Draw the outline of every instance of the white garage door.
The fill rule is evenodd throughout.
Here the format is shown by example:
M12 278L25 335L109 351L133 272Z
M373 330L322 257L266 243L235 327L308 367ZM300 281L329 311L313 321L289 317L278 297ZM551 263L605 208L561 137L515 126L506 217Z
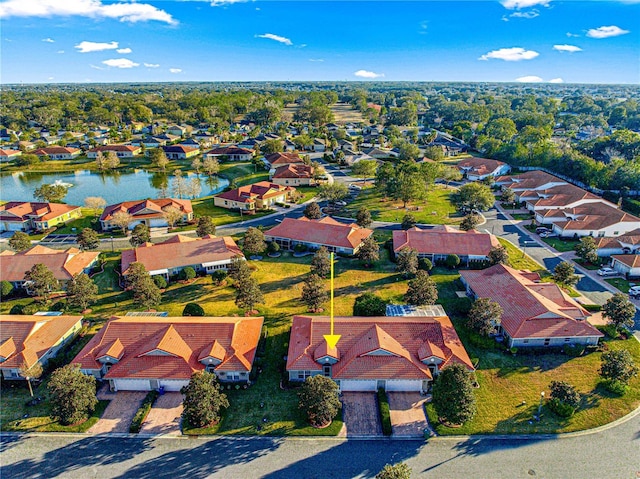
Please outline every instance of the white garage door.
M386 385L386 391L416 392L414 391L421 392L421 381L405 380L387 380Z
M147 391L151 390L150 380L136 379L115 379L114 381L116 390L121 391Z
M189 382L188 380L161 380L159 384L161 388L164 387L164 390L168 392L179 392L183 386L187 386Z
M341 391L376 391L376 380L341 380Z

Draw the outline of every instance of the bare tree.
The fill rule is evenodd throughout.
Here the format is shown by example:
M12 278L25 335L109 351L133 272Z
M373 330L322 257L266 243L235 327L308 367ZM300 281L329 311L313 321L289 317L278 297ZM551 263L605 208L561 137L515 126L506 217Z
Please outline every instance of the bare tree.
M42 366L39 361L30 366L24 360L19 367L19 374L24 377L28 385L30 396L34 397L31 381L31 379L37 379L42 376L43 372Z
M177 208L170 206L163 211L163 215L168 224L170 228L173 228L175 224L183 217L183 213Z
M133 216L127 212L121 211L122 212L117 212L112 216L111 223L116 226L122 229L122 234L126 234L129 223L133 220Z
M107 169L113 169L117 168L120 164L120 160L116 153L113 151L109 151L107 154L106 161L106 165Z
M203 168L205 172L209 175L213 175L218 173L220 168L218 160L214 158L206 158L203 163Z
M200 170L201 167L202 169L202 160L201 162L200 158L195 158L192 162L191 166L195 171L195 172L199 174Z
M172 193L174 197L181 198L187 193L187 185L186 181L182 175L181 170L177 169L179 170L175 170L173 179L172 180Z
M187 184L188 195L192 197L193 198L197 198L200 194L202 192L201 181L196 175L195 177L191 178L188 185Z
M101 197L86 197L84 203L85 207L93 210L96 217L99 213L105 208L106 204L106 200Z
M102 152L103 151L98 151L95 160L97 169L102 171L102 170L106 169L106 159Z

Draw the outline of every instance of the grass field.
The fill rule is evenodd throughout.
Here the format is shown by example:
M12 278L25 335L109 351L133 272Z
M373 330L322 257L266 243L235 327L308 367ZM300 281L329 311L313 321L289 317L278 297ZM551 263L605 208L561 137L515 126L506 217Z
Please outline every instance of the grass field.
M509 266L510 266L516 269L525 269L536 272L544 273L548 274L547 270L525 253L510 242L502 238L498 238L498 240L502 246L506 249L509 256Z
M635 284L636 283L632 283L625 279L621 278L608 278L610 279L605 279L605 281L624 293L628 293L631 286Z

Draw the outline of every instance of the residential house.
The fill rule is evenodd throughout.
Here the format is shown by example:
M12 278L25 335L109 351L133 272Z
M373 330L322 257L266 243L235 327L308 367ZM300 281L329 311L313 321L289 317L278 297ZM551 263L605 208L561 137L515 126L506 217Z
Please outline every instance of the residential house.
M120 144L111 144L113 145L100 146L90 149L87 153L87 158L95 159L100 151L103 155L107 155L110 152L114 152L118 158L132 158L137 155L141 154L142 150L141 146L130 145Z
M199 132L194 135L195 140L199 142L201 146L208 147L212 145L212 144L217 143L218 138L214 135L211 135L205 131L203 132Z
M55 203L11 201L4 204L0 205L0 231L41 231L67 222L82 217L81 206L77 206Z
M209 235L202 238L196 238L180 235L176 235L160 243L146 243L133 249L122 251L121 272L123 277L127 276L131 263L142 263L150 275L162 275L167 281L187 267L191 267L198 273L208 274L220 269L226 270L234 257L244 257L240 249L231 237L217 237Z
M258 150L260 146L260 142L256 139L246 138L241 142L237 144L237 147L254 151L254 150Z
M72 361L71 365L78 365L83 373L108 381L112 391L143 391L156 390L177 392L187 385L192 375L200 370L215 374L220 383L248 383L263 325L263 317L185 317L125 316L111 318L86 345Z
M264 233L266 241L274 241L286 249L292 249L299 244L303 245L310 249L318 249L323 245L330 251L350 255L356 254L360 248L364 240L373 234L372 230L360 227L356 224L343 224L330 217L325 217L318 220L313 220L303 217L298 219L284 218L282 222Z
M623 255L611 255L611 267L629 279L633 278L640 279L640 254L627 254Z
M81 150L74 148L65 147L57 146L52 146L43 148L36 149L33 153L35 155L53 160L66 160L73 159L77 157L81 154Z
M464 159L457 163L456 166L465 177L471 181L478 181L490 177L496 177L507 174L511 169L509 165L503 162L497 160L474 157Z
M500 332L506 336L508 347L561 347L566 344L596 345L603 334L586 321L590 315L583 307L565 293L556 283L542 282L538 273L517 270L502 264L497 264L483 270L460 270L461 280L472 298L489 298L498 303L503 311L500 321Z
M181 222L187 222L193 220L193 208L190 200L185 199L165 198L159 199L149 199L137 201L131 201L123 202L107 206L104 210L100 218L101 229L105 231L120 228L112 223L113 217L118 212L128 213L132 217L127 229L131 230L138 224L145 224L149 227L164 227L169 226L165 217L165 211L169 208L174 208L180 210L183 214Z
M214 196L214 205L228 209L239 209L243 211L253 212L260 209L265 209L277 203L284 203L290 200L296 188L281 185L267 181L263 181L254 184L242 186L238 188L218 194Z
M169 146L163 146L162 148L166 155L168 159L173 160L184 160L188 159L193 158L198 155L200 151L198 147L187 146L181 145L173 145Z
M15 149L19 149L23 151L28 152L37 149L37 146L35 142L25 141L18 141L15 145Z
M380 388L390 391L418 392L426 393L435 376L444 368L452 364L463 364L470 372L474 370L472 363L449 318L443 314L438 316L372 317L335 317L332 325L329 316L293 316L286 367L290 381L301 382L310 376L323 375L334 380L342 391L376 391ZM329 347L324 336L330 333L342 336L335 347Z
M326 150L326 146L325 141L321 139L315 138L311 147L312 151L317 152L323 152Z
M17 252L6 250L0 253L0 279L8 281L16 288L23 288L29 291L29 284L25 280L25 273L37 264L43 264L52 272L62 288L66 288L66 284L76 275L80 273L89 273L98 261L100 252L82 251L73 247L63 250L52 249L40 245L36 245L25 251Z
M173 125L166 129L166 133L173 135L177 137L183 137L188 131L187 127L185 126Z
M205 153L204 156L205 159L209 158L213 158L222 160L226 159L230 161L235 161L246 162L250 161L253 157L253 151L249 149L232 146L228 146L224 147L220 147L212 149Z
M82 327L82 316L58 315L0 315L0 373L3 380L24 380L24 372L28 371L38 364L43 367L66 345L75 337Z
M0 149L0 162L5 162L13 160L17 158L22 155L22 151L18 150L6 149Z
M302 158L296 153L278 152L266 156L265 159L268 164L272 167L270 168L276 168L284 165L295 164L303 164L304 162Z
M8 142L11 141L14 135L17 139L20 135L16 131L9 129L5 128L1 128L3 129L0 129L0 141L4 142Z
M595 239L596 243L598 256L603 257L608 257L613 255L632 254L640 254L640 228L639 228L619 236L611 238L612 237L603 237Z
M397 158L398 154L389 149L373 148L368 148L363 151L372 158L381 160L391 158Z
M484 261L488 259L488 255L492 248L500 247L500 243L494 235L486 233L481 233L475 230L463 231L445 225L427 229L422 229L414 227L408 230L393 231L393 250L395 255L406 247L415 250L419 257L427 258L434 263L445 261L448 255L454 254L458 256L463 264L469 265L471 261Z
M179 143L180 146L183 146L193 148L200 149L200 143L193 138L189 138Z
M140 144L145 147L146 152L144 154L148 156L149 151L160 147L166 145L166 140L161 139L157 137L146 137L141 140Z
M567 185L567 182L555 176L539 170L532 170L516 176L500 176L495 179L495 184L500 186L504 189L509 189L513 190L518 201L524 201L519 198L519 193L524 191L545 190L556 186Z
M287 152L292 152L296 150L296 145L292 141L287 139L287 140L284 141L284 151Z
M561 209L572 208L589 203L604 203L616 208L616 206L608 202L602 198L572 184L566 184L564 185L556 186L546 189L529 190L516 193L519 201L524 202L527 209L534 212L547 209Z

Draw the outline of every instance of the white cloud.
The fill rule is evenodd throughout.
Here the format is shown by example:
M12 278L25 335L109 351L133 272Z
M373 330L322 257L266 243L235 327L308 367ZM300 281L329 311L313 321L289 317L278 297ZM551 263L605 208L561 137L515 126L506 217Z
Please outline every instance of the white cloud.
M148 63L144 62L143 65L148 68L156 68L160 67L160 64L156 64Z
M96 42L82 41L82 42L74 46L80 53L84 53L101 51L108 50L113 50L118 48L118 42L113 41L109 43L101 42Z
M64 50L59 50L55 53L62 54L66 53L65 52Z
M106 70L104 69L106 68L102 67L96 65L90 64L90 67L97 70Z
M503 48L489 52L486 54L479 57L479 60L499 59L506 61L513 61L530 60L535 58L540 55L538 52L518 47L514 47L510 48Z
M547 7L552 0L504 0L500 2L505 8L510 9L519 9L528 8L539 5Z
M130 48L123 48L119 49L116 49L117 53L121 54L125 54L132 53L132 49Z
M540 14L538 10L534 9L529 11L523 12L517 11L510 14L509 17L530 19L538 17Z
M580 37L580 35L579 34L575 34L570 32L567 32L566 35L568 37Z
M263 38L273 40L284 44L289 46L293 44L291 40L288 38L281 36L269 33L268 33L260 35L256 35L257 38Z
M424 20L426 21L421 21L419 24L419 34L427 34L428 26L428 21Z
M381 77L384 77L384 73L376 73L372 71L363 70L359 70L355 72L354 71L354 75L358 77L364 78L373 79Z
M182 69L176 68L171 68L169 69L170 73L171 73L175 74L183 72L182 71Z
M528 75L530 76L526 76L520 77L515 80L516 82L527 83L534 83L543 82L543 79L540 77L532 75Z
M111 59L103 61L102 63L108 66L117 68L126 69L136 67L140 65L126 58L121 58L119 59Z
M93 18L105 18L116 19L122 22L129 22L133 23L145 21L157 21L176 25L176 20L167 12L149 4L132 2L111 3L106 5L100 0L7 0L0 5L0 18L17 17L42 17L65 16L77 16Z
M50 38L46 38L41 40L43 41L41 42L53 43L56 41Z
M565 44L562 44L558 45L554 45L552 49L563 52L570 52L570 53L582 51L580 47L572 45Z
M564 83L564 80L561 78L556 78L549 80L549 83Z
M627 31L617 26L602 26L595 29L589 29L587 32L587 36L593 38L599 39L613 37L623 35L631 32Z
M53 77L48 77L48 80L52 80L55 78Z
M324 62L324 59L309 59L309 62Z
M240 3L245 3L249 0L211 0L210 5L210 6L215 7L227 6L230 5ZM255 9L259 11L259 8Z

